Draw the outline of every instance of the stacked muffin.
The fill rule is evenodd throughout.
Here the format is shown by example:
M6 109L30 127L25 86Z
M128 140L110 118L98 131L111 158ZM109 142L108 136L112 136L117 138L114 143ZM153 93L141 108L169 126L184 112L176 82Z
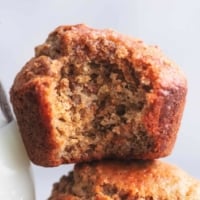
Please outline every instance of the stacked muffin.
M77 163L73 172L61 178L60 182L55 184L50 199L135 199L146 200L191 199L198 200L200 184L180 169L154 159L169 155L172 151L180 124L184 107L187 90L186 80L183 74L175 64L167 59L157 47L145 45L142 41L128 37L111 30L96 30L83 25L62 26L50 33L45 43L36 48L35 57L30 60L17 75L11 90L11 100L26 149L31 161L42 166L56 166L66 163Z

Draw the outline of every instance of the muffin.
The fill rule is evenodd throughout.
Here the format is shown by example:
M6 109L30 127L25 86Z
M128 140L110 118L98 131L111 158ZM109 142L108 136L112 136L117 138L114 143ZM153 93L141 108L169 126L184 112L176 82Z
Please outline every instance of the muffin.
M103 161L80 164L75 165L74 171L70 172L68 176L63 176L58 183L54 184L51 196L50 195L49 200L200 200L200 182L189 175L184 171L177 167L158 160L152 161Z
M140 40L125 36L112 30L98 30L80 24L72 26L60 26L50 33L46 41L35 49L35 56L28 61L16 77L10 92L11 100L24 143L29 156L33 163L44 166L57 166L64 163L76 163L110 158L123 159L154 159L169 155L173 149L183 112L187 90L186 78L176 64L171 61L155 46L149 46Z

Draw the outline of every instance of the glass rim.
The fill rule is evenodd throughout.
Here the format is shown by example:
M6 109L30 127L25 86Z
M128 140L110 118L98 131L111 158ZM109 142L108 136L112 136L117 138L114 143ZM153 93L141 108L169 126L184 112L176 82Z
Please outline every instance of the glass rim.
M0 116L5 118L3 119L8 123L12 121L13 120L13 116L10 105L8 101L6 93L3 87L3 85L1 81L0 82L0 110L1 114Z

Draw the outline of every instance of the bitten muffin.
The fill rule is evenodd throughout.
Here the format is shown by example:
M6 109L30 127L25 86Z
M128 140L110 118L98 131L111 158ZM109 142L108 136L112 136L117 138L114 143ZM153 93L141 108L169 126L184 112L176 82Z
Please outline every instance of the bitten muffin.
M191 176L181 169L177 167L158 160L152 161L106 161L78 164L75 167L74 171L67 176L63 176L58 183L54 184L51 196L48 200L200 200L200 182L191 177Z
M184 107L187 90L187 86L185 77L177 65L167 59L157 47L145 45L142 41L128 37L111 30L98 30L82 25L60 26L49 35L45 43L37 47L35 51L35 57L28 62L17 75L10 92L11 100L20 130L30 159L36 164L46 166L56 166L64 163L68 163L98 160L105 158L132 159L153 159L169 155L173 148L179 128Z

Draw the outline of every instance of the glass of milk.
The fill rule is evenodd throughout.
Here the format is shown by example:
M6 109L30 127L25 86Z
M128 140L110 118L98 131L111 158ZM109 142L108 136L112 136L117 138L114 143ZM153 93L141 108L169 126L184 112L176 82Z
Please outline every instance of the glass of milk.
M5 94L3 91L1 83L0 84L0 142L0 200L35 200L35 195L34 186L31 169L30 162L27 155L20 135L16 121L13 118L7 102Z

